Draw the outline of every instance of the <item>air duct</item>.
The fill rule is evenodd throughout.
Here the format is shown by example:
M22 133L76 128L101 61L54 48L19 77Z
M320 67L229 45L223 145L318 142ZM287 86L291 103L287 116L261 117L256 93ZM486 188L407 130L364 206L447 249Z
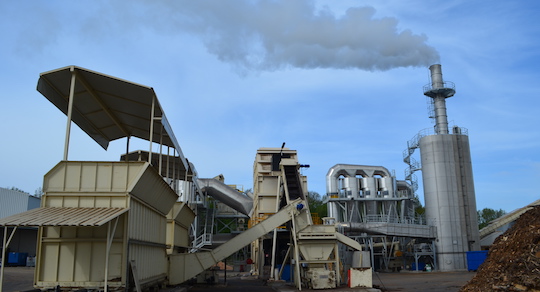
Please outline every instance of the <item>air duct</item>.
M205 192L216 199L239 212L248 216L249 216L253 206L253 199L230 187L222 182L215 179L199 179L197 180L202 192Z

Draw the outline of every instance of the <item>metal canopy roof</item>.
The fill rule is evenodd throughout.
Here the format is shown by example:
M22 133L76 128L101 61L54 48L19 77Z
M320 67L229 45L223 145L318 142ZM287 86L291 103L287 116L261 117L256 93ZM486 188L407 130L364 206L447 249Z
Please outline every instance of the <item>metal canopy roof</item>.
M88 208L66 207L41 207L0 219L0 226L27 226L31 227L40 226L90 226L94 227L101 226L129 210L128 208Z
M182 160L185 169L189 168L185 158L157 98L153 88L131 82L76 66L69 66L41 73L36 89L67 116L70 104L70 89L73 75L75 81L73 93L71 120L76 124L102 147L107 150L109 142L124 137L136 137L175 148Z

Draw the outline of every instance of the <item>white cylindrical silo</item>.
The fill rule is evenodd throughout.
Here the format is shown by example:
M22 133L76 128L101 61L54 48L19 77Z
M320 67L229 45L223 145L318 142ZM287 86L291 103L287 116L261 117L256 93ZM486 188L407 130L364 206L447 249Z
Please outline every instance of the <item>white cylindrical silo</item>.
M436 249L438 268L443 271L458 270L467 270L466 257L466 251L479 250L479 237L478 233L475 197L468 137L464 135L431 135L421 138L419 142L422 166L422 172L425 202L426 218L429 224L437 227L437 234Z

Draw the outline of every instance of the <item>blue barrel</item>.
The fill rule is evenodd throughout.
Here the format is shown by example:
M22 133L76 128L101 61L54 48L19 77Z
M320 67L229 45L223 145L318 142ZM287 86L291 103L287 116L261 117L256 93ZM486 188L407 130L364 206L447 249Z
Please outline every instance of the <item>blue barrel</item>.
M423 271L425 268L426 263L420 262L418 264L418 271ZM412 271L416 271L417 270L416 268L416 264L414 261L411 265L411 269Z
M283 267L283 271L280 280L283 280L287 282L291 282L292 281L291 276L291 265L286 265ZM278 270L278 272L281 267L281 265L279 264L275 266Z
M29 253L22 253L14 252L10 252L8 256L8 259L7 264L11 266L26 266L26 261L28 254Z
M470 251L468 252L467 253L467 261L468 271L474 271L478 270L479 266L484 262L487 257L488 253L488 251Z

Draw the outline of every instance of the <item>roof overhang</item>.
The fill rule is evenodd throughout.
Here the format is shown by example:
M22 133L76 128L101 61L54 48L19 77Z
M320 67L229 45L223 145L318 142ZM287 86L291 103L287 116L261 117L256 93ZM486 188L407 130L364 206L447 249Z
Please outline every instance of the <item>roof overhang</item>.
M9 227L30 227L53 226L83 226L96 227L101 226L123 214L129 210L128 208L89 208L67 207L41 207L0 219L0 226Z
M185 169L189 169L187 163L170 125L160 105L153 88L117 78L76 66L68 66L61 68L41 73L37 86L37 90L66 115L69 116L70 102L70 96L72 96L71 120L76 124L102 147L106 149L111 141L125 137L136 137L176 149Z

